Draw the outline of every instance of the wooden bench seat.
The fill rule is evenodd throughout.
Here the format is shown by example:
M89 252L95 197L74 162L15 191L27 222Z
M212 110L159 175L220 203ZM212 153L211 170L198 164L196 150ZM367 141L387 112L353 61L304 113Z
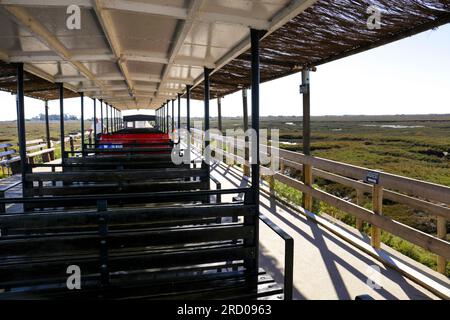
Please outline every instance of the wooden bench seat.
M107 209L105 201L99 201L97 210L50 213L13 214L0 216L0 289L5 290L0 295L0 299L15 299L19 298L36 299L60 298L119 299L194 299L200 297L214 299L249 298L268 297L281 294L282 290L269 276L251 266L258 253L253 241L257 206L242 203L214 205L205 204L192 206L127 209ZM67 267L76 264L81 270L81 290L70 290L66 287Z
M0 199L5 197L5 192L21 184L22 183L21 176L19 175L14 175L7 178L1 179L0 182ZM6 208L5 204L1 203L0 204L0 213L2 213L6 212Z
M42 162L49 162L55 159L55 154L54 156L55 148L51 148L45 143L43 139L37 139L35 140L27 141L26 144L27 155L27 159L28 163L33 164L36 162L36 158L41 158Z
M134 193L141 193L171 191L185 191L204 190L209 189L208 172L206 167L200 168L175 167L173 168L166 168L135 170L130 169L122 170L81 170L73 168L64 172L46 172L30 173L25 175L26 184L25 195L28 197L47 197L77 195L90 195ZM27 209L36 208L42 208L59 207L60 203L37 203L27 206ZM209 198L206 196L198 196L196 201L206 202ZM65 202L68 206L77 206L86 204L78 202L73 203ZM136 200L125 200L120 203L128 203ZM191 202L194 200L190 199L185 201ZM162 199L165 202L170 199Z
M38 162L37 159L40 158L43 163L49 162L55 159L55 148L48 148L48 146L43 139L38 139L36 140L26 141L27 163L32 165ZM4 151L0 153L0 166L2 167L3 173L5 168L11 171L11 174L17 174L21 173L20 157L17 153L18 150L12 149L13 145L8 143L6 144L0 144L0 149L4 149Z
M90 164L113 163L137 163L146 162L161 161L172 162L171 155L166 153L159 153L155 154L125 154L103 155L91 155L84 157L72 157L64 159L64 164Z
M20 172L20 158L17 154L17 153L16 149L12 149L13 145L9 143L4 143L0 144L0 149L4 149L3 150L0 154L0 165L2 169L2 172L4 175L10 172L9 171L13 174Z

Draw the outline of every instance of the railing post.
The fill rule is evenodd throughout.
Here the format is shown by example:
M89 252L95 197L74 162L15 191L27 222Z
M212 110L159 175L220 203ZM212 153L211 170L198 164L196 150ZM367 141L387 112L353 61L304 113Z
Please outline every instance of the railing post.
M437 218L437 237L444 240L447 240L447 229L446 225L447 221L446 221L445 217L439 216ZM437 271L440 273L445 274L446 270L446 264L447 262L444 256L438 256L437 259Z
M303 176L305 185L311 187L313 186L313 173L312 166L310 165L303 165ZM312 211L313 207L313 200L312 195L305 193L303 193L302 202L303 200L303 208L309 211Z
M284 164L283 159L280 158L280 173L283 174L284 174L285 170L285 162Z
M74 144L74 140L73 136L69 136L70 149L72 156L74 156L75 148Z
M364 204L364 193L362 190L358 189L356 189L356 203L357 205L362 207ZM360 231L363 231L363 220L359 219L361 218L356 218L356 229Z
M301 92L303 95L303 153L308 156L310 155L310 138L311 134L310 125L310 70L306 68L302 72L302 79ZM312 187L313 183L313 173L312 166L308 164L303 164L303 181L306 186ZM307 193L303 193L302 198L302 207L309 211L312 211L313 204L313 200L311 195Z
M372 199L373 210L374 214L378 215L382 215L383 190L382 186L378 184L374 184L373 186ZM380 249L381 241L381 230L377 227L373 225L371 227L371 245L376 249Z
M274 175L270 175L272 176L269 176L269 186L270 194L274 195L275 193L275 180Z

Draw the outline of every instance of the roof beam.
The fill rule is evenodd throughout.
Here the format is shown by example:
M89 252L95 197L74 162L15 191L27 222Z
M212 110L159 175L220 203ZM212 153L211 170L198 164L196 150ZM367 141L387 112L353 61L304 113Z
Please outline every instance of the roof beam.
M129 75L133 81L139 81L144 82L157 83L161 81L160 76L156 75L141 73L133 73ZM56 82L86 82L90 80L81 75L79 76L58 76L54 78L59 80ZM102 81L123 81L124 79L123 75L116 74L112 73L113 74L104 74L96 76L97 80ZM174 78L175 82L179 81L183 81L183 83L189 83L193 79L184 81L183 79ZM136 91L138 86L135 86Z
M36 66L25 63L24 66L24 70L29 73L48 81L52 83L53 83L57 82L54 77ZM3 61L8 61L8 54L2 50L0 50L0 59L5 60ZM64 83L63 86L67 89L72 91L75 92L77 91L75 87L67 83Z
M108 91L121 91L128 90L128 88L125 84L123 85L118 85L104 86L104 89ZM101 91L101 88L100 88L96 86L85 87L87 86L82 86L78 88L79 93L80 92L97 91Z
M189 7L188 12L187 18L180 29L175 38L169 55L169 59L168 63L164 68L161 79L158 89L157 97L159 96L159 92L168 78L170 69L182 46L187 36L192 29L195 20L199 15L200 10L205 4L207 0L192 0Z
M133 74L132 76L135 81L150 82L155 82L157 83L161 81L161 77L159 75L151 74Z
M190 10L181 7L148 3L126 0L102 0L102 9L154 15L168 17L183 20L189 20ZM218 22L228 24L241 25L257 29L267 29L269 25L267 20L251 18L244 16L224 14L216 12L205 12L199 11L197 18L198 21L207 22ZM95 7L90 0L0 0L0 3L6 5L15 5L39 7L66 7L70 5L77 5L81 7L91 8Z
M190 57L179 56L174 59L173 64L178 65L197 66L202 67L206 67L211 69L215 68L215 63L202 58Z
M130 93L134 96L134 90L133 85L128 68L126 63L121 56L121 51L122 51L115 29L110 13L103 8L103 1L99 0L95 0L95 5L94 9L102 27L106 37L115 56L118 60L118 65L124 77Z
M56 78L55 78L41 69L36 67L36 66L28 64L24 64L24 70L50 82L57 83ZM64 88L65 88L74 92L77 92L76 87L71 85L67 83L63 83Z
M147 52L125 51L122 56L124 60L130 61L147 62L154 63L167 64L169 59L167 58L165 54L156 52L148 53L150 52Z
M98 80L103 81L123 81L125 80L123 76L123 75L116 74L112 73L113 74L108 74L98 75L97 78Z
M80 75L78 76L55 76L54 78L55 82L63 83L66 82L79 82L90 81L85 77Z
M192 85L193 83L193 79L191 78L183 78L171 77L167 79L166 83L169 84L177 84L188 85Z
M22 25L39 39L43 43L66 61L67 61L82 74L102 88L102 83L96 79L95 75L82 63L79 61L74 59L72 55L66 47L42 24L31 16L25 9L15 6L5 6L5 11L9 13L18 23Z

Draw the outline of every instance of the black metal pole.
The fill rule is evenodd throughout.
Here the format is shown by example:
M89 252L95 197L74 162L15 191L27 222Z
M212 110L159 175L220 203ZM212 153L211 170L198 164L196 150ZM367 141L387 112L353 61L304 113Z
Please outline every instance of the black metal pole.
M64 90L63 83L58 83L59 92L60 104L60 129L61 149L61 157L64 161L65 157L65 139L64 134L65 136L64 121Z
M109 134L109 106L106 102L106 133Z
M217 98L218 110L218 129L222 134L222 120L221 103L221 97L219 97Z
M93 101L94 105L94 115L93 120L94 126L93 130L94 134L94 143L96 146L97 136L97 116L96 112L97 112L96 104L96 100L94 97Z
M186 128L187 126L187 130L189 133L191 129L190 122L190 93L191 87L192 86L188 85L186 87L186 92L187 110L187 123Z
M103 114L103 101L104 100L100 99L100 107L101 115L100 113L101 119L101 134L103 134L104 121Z
M111 129L110 131L112 134L115 130L115 126L114 128L115 123L114 114L114 108L111 104L110 106L110 127Z
M174 113L174 107L175 101L176 100L172 99L172 108L171 123L171 129L173 134L174 130L174 118L175 120Z
M118 111L115 107L114 110L114 131L118 131Z
M46 137L47 147L50 148L51 148L50 132L49 119L49 111L48 100L46 100L45 103L45 119L46 133Z
M181 95L182 94L178 93L178 112L177 116L178 120L177 123L177 127L178 131L180 129L181 121Z
M204 124L205 138L204 145L205 151L209 147L210 143L209 139L210 119L210 107L209 109L210 103L210 74L212 70L204 67ZM206 162L207 169L208 167L206 180L208 184L207 190L211 189L210 188L210 163L209 152L207 152L205 160Z
M82 92L80 93L81 105L81 132L82 136L81 145L82 153L82 157L84 157L85 143L85 135L84 116L84 93Z
M261 31L253 29L251 29L251 76L252 108L251 121L252 119L252 128L256 135L256 141L252 141L252 146L253 150L252 155L254 155L256 159L252 159L252 168L251 173L252 183L253 199L258 205L259 201L259 182L260 178L259 169L260 160L259 155L259 95L260 73L259 43L261 35Z
M115 107L114 110L114 131L118 131L118 111Z
M252 140L252 158L251 171L252 197L253 203L259 207L259 193L260 195L259 186L260 174L259 165L260 167L259 146L259 102L260 68L260 40L262 33L260 30L251 29L250 33L251 35L251 73L252 111L251 115L252 121L252 128L256 137L256 141ZM256 248L257 255L255 255L253 269L257 270L259 263L259 226L258 222L259 216L259 210L257 209L256 217L254 219L255 232L254 237L253 244Z
M166 133L169 133L170 129L169 128L169 104L170 100L167 100L166 105Z
M23 63L17 63L17 93L16 100L17 114L18 136L19 148L20 160L22 179L22 187L23 193L25 196L25 190L26 184L25 175L28 171L28 167L26 153L26 131L25 126L24 93L24 76Z
M114 133L115 131L115 109L112 105L111 107L111 132Z
M164 132L164 123L163 119L164 105L161 106L160 115L161 127L161 131Z
M163 110L162 107L163 109L162 105L159 110L159 124L160 130L162 133L164 129L163 127L162 114Z

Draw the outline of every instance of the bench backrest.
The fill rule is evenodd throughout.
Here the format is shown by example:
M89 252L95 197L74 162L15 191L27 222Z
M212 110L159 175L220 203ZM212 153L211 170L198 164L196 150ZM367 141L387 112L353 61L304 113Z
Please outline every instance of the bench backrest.
M8 143L3 143L1 144L0 145L0 161L7 160L11 159L17 152L16 150L12 148L13 146L12 144Z
M184 280L208 277L210 273L222 269L221 282L212 282L212 285L221 286L232 283L235 290L240 290L244 287L256 289L250 275L257 276L254 262L257 256L256 247L252 241L256 225L249 223L249 218L257 217L256 205L235 204L148 208L107 210L105 202L100 202L96 211L0 215L0 289L8 290L24 286L24 293L31 297L45 297L46 292L58 292L64 295L77 294L76 290L67 290L68 266L77 266L81 271L82 290L77 292L81 294L110 287L133 287L137 291L121 293L126 295L141 294L140 288L144 288L147 297L158 297L162 285L168 294L173 294L182 288ZM233 282L237 269L247 275Z
M92 195L155 192L208 190L209 186L207 167L194 169L186 167L175 167L173 168L165 168L136 170L136 168L129 170L86 170L86 167L81 170L73 169L69 171L61 172L48 172L30 173L25 176L26 184L25 195L29 197L55 196L78 195ZM49 208L53 205L58 208L59 204L37 203L29 206L29 208ZM203 196L199 196L194 199L188 198L186 202L198 201L206 202L209 197ZM141 203L151 203L151 201L141 199ZM69 205L80 206L80 203L75 202ZM170 197L161 201L166 202L170 201Z
M48 146L46 142L42 139L34 139L36 140L32 140L26 141L26 146L27 154L29 150L30 151L42 150L48 148Z

